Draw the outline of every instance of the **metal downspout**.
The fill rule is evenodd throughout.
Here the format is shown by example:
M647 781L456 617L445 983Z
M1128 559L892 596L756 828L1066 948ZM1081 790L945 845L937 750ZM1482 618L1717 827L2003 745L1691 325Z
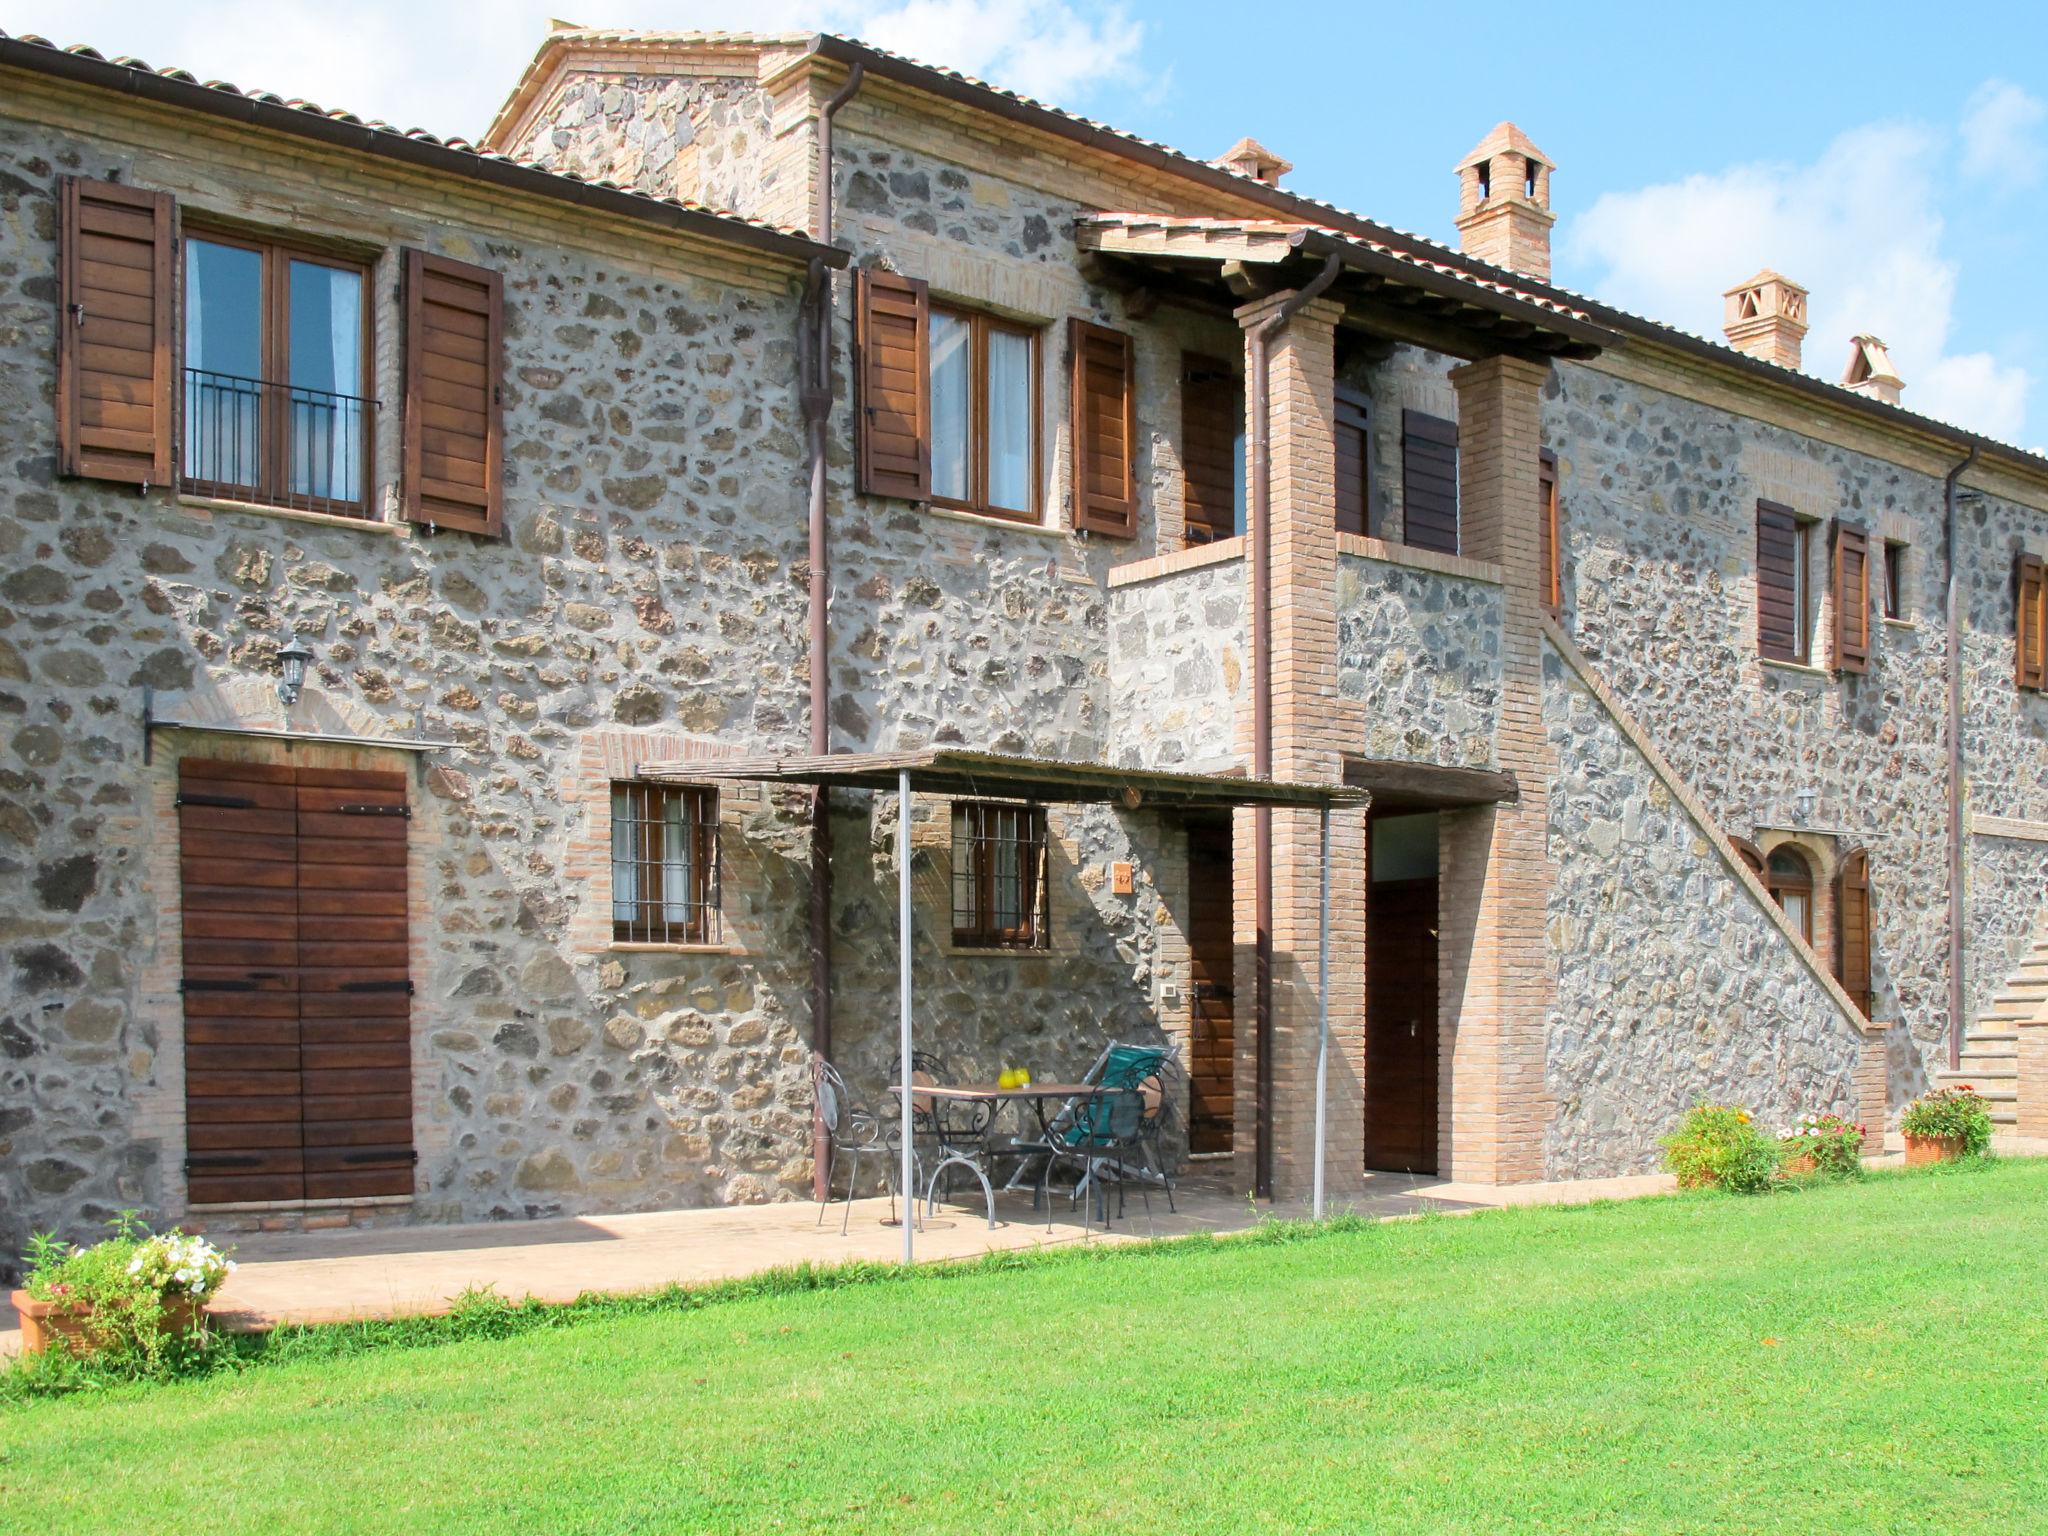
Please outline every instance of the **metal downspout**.
M1341 271L1341 259L1332 253L1319 273L1249 333L1251 488L1254 684L1254 778L1272 778L1270 558L1270 498L1271 464L1269 343L1303 306L1326 290ZM1255 811L1255 906L1256 1132L1255 1195L1271 1199L1273 1182L1273 966L1272 827L1270 806L1260 805Z
M1959 609L1960 595L1957 488L1959 479L1978 459L1979 449L1973 443L1966 458L1949 471L1944 481L1945 551L1947 570L1945 629L1948 848L1948 1059L1950 1071L1959 1071L1966 1027L1964 974L1964 870L1961 646Z
M822 757L830 752L829 551L826 511L830 412L832 395L831 330L833 311L829 274L819 258L810 261L798 339L800 401L805 422L808 465L808 590L810 753ZM830 1061L833 1041L831 943L832 872L830 854L829 791L820 785L813 792L811 811L811 878L808 908L814 1055L819 1062ZM856 62L843 86L821 107L817 152L819 191L818 242L829 246L834 239L832 121L864 81L864 66ZM814 1192L820 1199L829 1195L830 1145L820 1102L814 1098Z

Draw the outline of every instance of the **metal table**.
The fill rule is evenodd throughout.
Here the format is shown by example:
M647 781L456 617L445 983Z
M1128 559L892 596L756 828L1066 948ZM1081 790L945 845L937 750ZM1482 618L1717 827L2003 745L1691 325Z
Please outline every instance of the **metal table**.
M907 1087L913 1101L920 1098L971 1104L990 1104L996 1112L1009 1101L1035 1101L1041 1128L1050 1132L1044 1105L1053 1099L1062 1101L1092 1097L1101 1091L1099 1085L1080 1083L1035 1083L1009 1088L991 1084L942 1085L913 1083ZM962 1147L949 1146L940 1138L941 1157L927 1181L926 1206L928 1215L935 1207L935 1192L940 1175L950 1166L961 1166L973 1172L984 1191L989 1228L995 1228L994 1190L985 1167L987 1134L984 1130L979 1157ZM889 1084L891 1094L905 1093L905 1084Z

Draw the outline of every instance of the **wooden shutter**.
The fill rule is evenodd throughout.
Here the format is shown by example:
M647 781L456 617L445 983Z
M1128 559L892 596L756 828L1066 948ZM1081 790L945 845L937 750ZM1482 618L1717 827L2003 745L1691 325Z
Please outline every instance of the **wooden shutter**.
M2016 559L2016 681L2019 687L2038 690L2048 686L2048 570L2040 556L2022 552Z
M1834 664L1838 673L1866 673L1870 657L1869 542L1866 530L1858 523L1837 519L1834 531L1833 572L1834 632Z
M1797 564L1800 546L1797 521L1790 508L1761 499L1757 504L1757 616L1759 653L1766 659L1800 661L1798 631L1802 616L1797 612Z
M1335 411L1335 509L1337 531L1368 536L1374 531L1377 509L1371 461L1372 403L1369 396L1345 390L1337 391Z
M1075 318L1069 321L1069 343L1072 360L1071 415L1074 480L1074 528L1116 537L1133 538L1138 530L1134 467L1135 433L1132 342L1129 335Z
M857 274L855 360L858 395L856 417L858 488L862 494L926 501L931 495L929 300L925 281L864 268Z
M1739 837L1730 837L1729 841L1750 871L1761 881L1765 875L1765 861L1760 851L1749 840Z
M1541 449L1539 454L1539 557L1541 590L1545 605L1555 613L1562 605L1561 583L1558 474L1556 454L1550 449Z
M1458 549L1458 428L1456 422L1412 410L1403 410L1403 452L1404 542L1409 546L1456 554Z
M502 476L503 286L498 273L411 248L405 254L404 511L411 521L494 536L502 529Z
M301 1045L298 985L298 857L294 767L185 760L179 764L179 808L188 1200L195 1204L302 1199Z
M411 1193L413 1186L409 951L407 925L407 776L402 772L300 768L297 775L296 819L299 861L299 944L305 1197L323 1199Z
M1836 880L1837 979L1866 1018L1870 1016L1872 983L1871 932L1871 911L1867 854L1860 850L1848 854L1842 861Z
M1242 388L1234 371L1223 360L1192 353L1182 354L1182 456L1184 483L1184 539L1190 545L1207 543L1237 535L1238 447L1244 424Z
M59 358L57 407L60 469L63 474L129 483L165 485L173 478L173 386L174 202L167 194L69 176L61 186Z

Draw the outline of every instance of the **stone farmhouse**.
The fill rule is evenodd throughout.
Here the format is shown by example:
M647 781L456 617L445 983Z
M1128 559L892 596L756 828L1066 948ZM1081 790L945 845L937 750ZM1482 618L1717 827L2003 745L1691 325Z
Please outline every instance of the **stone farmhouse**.
M1210 162L843 37L561 30L549 35L479 144L443 140L131 60L0 37L0 964L0 1250L128 1208L219 1228L478 1219L804 1198L814 1183L813 1061L825 1054L874 1097L895 1068L895 807L855 771L914 754L968 788L915 801L919 1029L965 1071L1079 1071L1107 1038L1170 1039L1185 1063L1188 1144L1246 1191L1292 1202L1307 1181L1322 881L1316 812L1205 801L1191 786L1281 781L1361 790L1331 822L1330 1191L1339 1202L1379 1168L1501 1183L1642 1170L1689 1102L1724 1097L1772 1121L1834 1110L1876 1126L1950 1073L1989 1089L2006 1128L2048 1135L2048 969L2034 952L2048 860L2048 460L1913 413L1880 340L1862 337L1839 384L1800 370L1806 292L1773 270L1728 289L1726 343L1679 332L1550 282L1553 164L1510 123L1456 165L1458 251L1312 199L1250 139ZM1095 786L1093 799L971 792L1021 764Z

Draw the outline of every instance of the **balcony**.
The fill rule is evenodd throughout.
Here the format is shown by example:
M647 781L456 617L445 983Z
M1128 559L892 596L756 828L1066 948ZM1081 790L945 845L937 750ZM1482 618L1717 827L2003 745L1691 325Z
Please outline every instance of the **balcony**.
M374 399L189 367L185 371L183 484L188 493L344 517L369 517L370 454L377 404Z

